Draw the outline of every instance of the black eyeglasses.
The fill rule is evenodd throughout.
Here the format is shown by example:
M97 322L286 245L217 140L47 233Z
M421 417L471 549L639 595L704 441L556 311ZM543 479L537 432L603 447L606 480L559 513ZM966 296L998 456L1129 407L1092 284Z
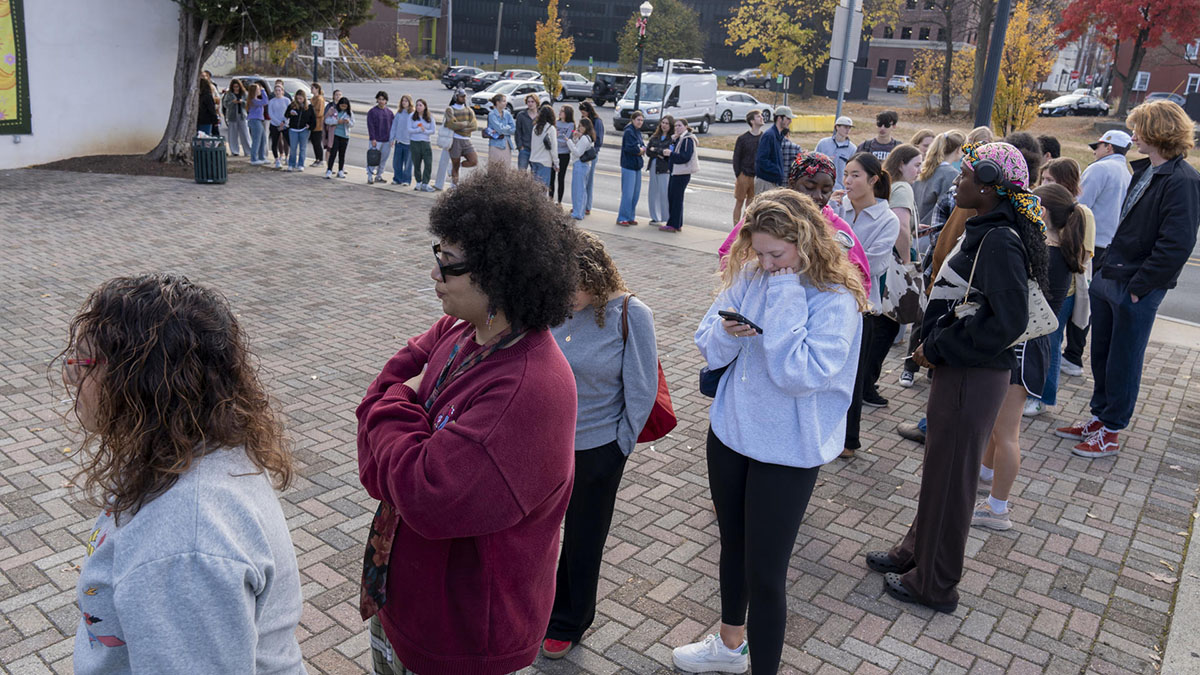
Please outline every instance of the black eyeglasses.
M441 245L436 243L431 246L435 254L435 258L439 271L439 275L444 279L454 276L466 275L469 271L468 266L465 262L449 264L443 263L441 255Z
M891 128L894 124L889 122L885 123L878 123L877 121L877 126L880 127L887 128Z

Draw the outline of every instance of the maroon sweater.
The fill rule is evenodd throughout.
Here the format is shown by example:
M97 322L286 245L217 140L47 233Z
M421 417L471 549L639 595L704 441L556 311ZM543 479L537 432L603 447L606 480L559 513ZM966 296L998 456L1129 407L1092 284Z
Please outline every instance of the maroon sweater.
M571 369L548 330L531 332L512 346L492 354L445 387L428 414L422 407L457 340L474 334L471 326L446 316L392 357L357 408L359 477L370 496L393 505L401 519L388 569L387 602L378 615L400 662L421 675L498 675L514 672L533 663L545 633L554 597L559 532L573 484L576 389ZM454 362L458 364L482 348L470 336ZM425 366L425 374L416 392L404 384Z

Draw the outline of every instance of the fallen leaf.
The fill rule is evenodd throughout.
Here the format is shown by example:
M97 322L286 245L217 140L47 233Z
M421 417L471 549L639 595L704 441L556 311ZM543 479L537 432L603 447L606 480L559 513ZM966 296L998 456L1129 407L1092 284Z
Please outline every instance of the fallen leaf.
M44 430L43 428L37 427L27 429L31 432L39 432Z
M64 447L62 451L63 454L67 454L71 453L72 449L71 447Z
M1176 571L1175 570L1173 566L1167 562L1163 560L1159 560L1158 562L1164 566L1169 570L1172 572Z
M63 481L60 486L60 487L65 488L70 488L75 487L75 484L70 481Z
M1090 512L1089 511L1086 515L1091 518L1099 518L1096 515Z
M40 297L44 298L48 298L52 297L51 294L47 294L45 293L40 295Z
M80 566L75 564L69 564L63 568L59 571L71 571L80 572L81 570Z
M1155 574L1151 574L1151 577L1156 581L1169 584L1173 584L1178 582L1178 578L1174 577L1169 577L1165 575Z
M1169 468L1173 470L1182 471L1183 471L1183 467L1179 465L1170 465Z

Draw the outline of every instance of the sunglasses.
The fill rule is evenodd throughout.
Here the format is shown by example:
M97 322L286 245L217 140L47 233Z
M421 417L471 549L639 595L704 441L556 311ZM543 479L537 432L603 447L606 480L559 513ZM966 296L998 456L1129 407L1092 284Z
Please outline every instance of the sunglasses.
M894 124L889 122L890 123L877 123L877 126L880 127L887 128L891 128Z
M435 254L435 258L439 271L439 275L444 279L454 276L460 276L469 273L468 266L466 262L447 264L442 262L442 253L440 244L436 243L431 246Z

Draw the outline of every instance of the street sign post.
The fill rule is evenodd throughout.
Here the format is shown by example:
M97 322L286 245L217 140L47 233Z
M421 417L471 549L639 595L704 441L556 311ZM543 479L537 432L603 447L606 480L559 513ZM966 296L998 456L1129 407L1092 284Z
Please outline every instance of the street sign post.
M324 57L327 59L336 59L340 57L340 45L338 41L331 40L324 42Z
M313 52L312 78L315 83L319 78L318 66L319 52L324 43L324 36L322 32L318 31L312 31L310 42Z
M311 38L310 42L311 46L316 47L322 47L324 43L324 36L322 32L316 31L311 32Z
M836 8L833 27L826 90L837 90L836 115L841 116L845 93L849 91L852 80L854 64L857 58L862 30L863 17L861 0L841 0Z

